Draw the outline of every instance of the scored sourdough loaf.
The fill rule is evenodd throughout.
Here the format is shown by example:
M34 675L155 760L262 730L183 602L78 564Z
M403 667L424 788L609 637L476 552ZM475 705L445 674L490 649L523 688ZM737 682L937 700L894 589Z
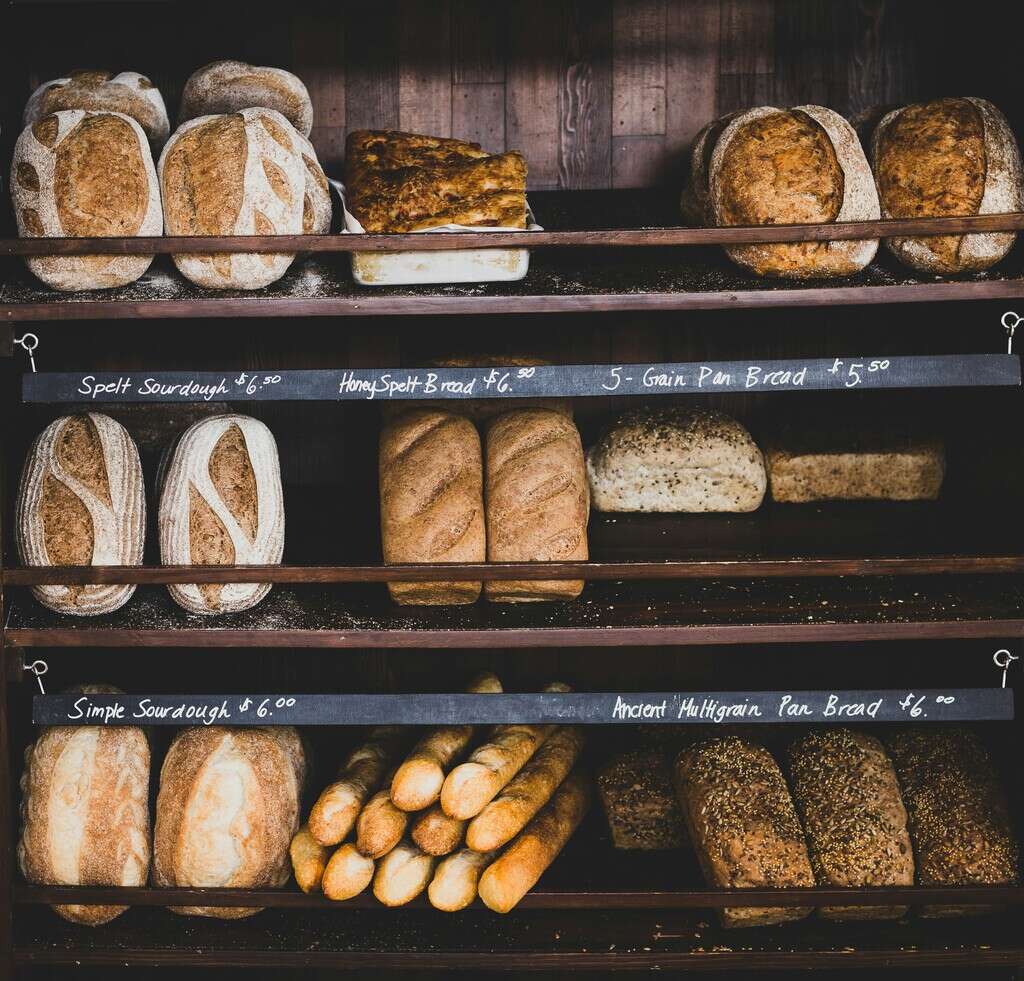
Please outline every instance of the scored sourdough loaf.
M534 408L509 411L490 422L486 435L486 477L487 557L490 562L585 561L588 557L589 492L580 436L571 418L555 410ZM513 581L488 581L483 588L487 599L497 602L524 602L578 598L583 589L583 580Z
M483 562L487 557L480 436L473 424L465 418L443 410L414 409L385 421L379 441L379 485L382 544L384 563L445 562ZM475 602L480 594L481 582L432 581L428 582L388 582L391 598L402 605L461 605Z
M15 533L21 561L28 566L67 565L138 565L142 564L146 518L143 477L138 450L131 436L118 422L97 412L55 419L34 441L23 468L16 508ZM135 585L42 585L32 587L33 596L47 608L62 613L90 616L112 612L124 605L134 592Z
M206 418L189 427L174 447L161 482L158 525L161 559L163 565L255 565L280 563L284 545L284 507L277 447L273 436L262 422L247 416L230 414ZM168 586L172 598L189 612L207 614L238 612L253 607L270 592L271 583L257 584L177 584Z
M289 845L298 827L300 794L306 771L305 753L297 731L291 727L232 728L213 726L180 730L169 747L161 769L153 847L153 883L159 888L217 888L256 889L284 886L290 875ZM258 912L260 908L171 907L175 912L228 919L242 918Z
M914 882L914 863L904 804L893 766L881 743L873 736L843 728L815 729L789 746L789 770L794 798L807 835L811 863L819 886L845 888L913 886ZM907 906L823 907L820 912L826 918L836 920L897 918L907 913Z
M308 91L302 80L292 73L280 68L253 65L233 60L219 60L196 70L188 79L183 90L179 118L183 122L201 116L231 113L250 108L265 108L274 110L284 116L293 127L305 137L310 136L313 120L313 111Z
M990 756L974 732L959 727L941 728L935 726L906 728L893 736L887 743L903 793L916 860L917 884L921 886L1014 885L1018 882L1018 850L1007 799ZM986 907L954 906L925 906L923 916L950 916L982 912Z
M1024 210L1024 178L1018 145L1004 115L988 100L969 97L940 99L896 109L883 117L876 127L871 142L872 158L883 218L914 218L994 214ZM903 263L920 272L948 275L985 270L1007 255L1017 236L1012 232L990 232L965 235L892 238L884 240L887 248Z
M43 729L25 753L25 769L21 779L22 801L22 828L17 850L19 866L28 883L96 887L141 887L146 885L150 864L150 826L149 803L150 749L144 730L134 726L57 726ZM70 922L94 926L108 923L129 907L94 905L59 905L52 908ZM71 690L89 694L117 694L120 690L107 686L93 685Z
M634 410L620 417L587 453L586 460L592 505L601 512L749 512L759 508L768 483L762 453L747 430L737 421L722 412L671 408Z
M684 750L675 761L676 787L689 836L707 880L712 887L732 889L755 888L810 887L815 885L803 832L786 782L774 758L762 747L737 737L713 738ZM725 907L719 912L725 927L759 926L800 919L812 912L808 907Z
M738 114L725 127L716 142L710 160L709 202L714 224L724 226L827 223L879 219L879 201L872 174L855 131L841 115L821 106L805 105L786 110L763 106ZM789 278L824 278L850 275L865 268L877 252L878 240L738 245L725 248L731 260L759 275Z
M137 121L126 114L75 109L47 114L23 130L15 146L10 183L19 237L119 237L160 236L162 223L160 193L148 139ZM30 271L48 286L62 291L111 288L134 282L146 272L152 261L153 255L27 256L26 262Z
M28 127L48 114L64 110L84 110L117 112L133 118L141 127L152 144L159 146L165 142L169 133L169 120L163 97L148 77L133 71L124 71L114 75L111 71L73 71L69 76L45 82L34 91L26 104L22 124Z

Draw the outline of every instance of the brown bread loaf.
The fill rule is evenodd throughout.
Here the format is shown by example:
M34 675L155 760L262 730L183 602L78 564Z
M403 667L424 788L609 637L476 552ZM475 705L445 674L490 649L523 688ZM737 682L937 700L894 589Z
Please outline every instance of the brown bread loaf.
M386 776L381 787L364 805L356 821L356 848L362 854L372 859L380 858L392 850L403 837L409 820L409 814L395 806L391 799L390 790L392 774Z
M588 559L587 525L589 517L589 493L580 436L573 422L562 413L545 409L526 409L507 412L491 422L486 435L487 560L494 562L570 561ZM582 580L544 581L489 581L484 586L485 598L497 602L523 602L577 598L583 589Z
M467 821L447 815L439 802L413 817L410 836L414 842L424 853L435 856L449 855L463 843Z
M471 421L443 410L410 410L385 422L380 436L379 455L380 514L384 562L484 562L486 549L480 438ZM393 600L405 605L460 605L474 602L480 595L481 582L397 582L387 584Z
M342 901L353 898L363 892L372 883L376 867L374 860L361 854L353 843L349 842L342 845L332 854L323 873L322 884L323 893L327 898L337 901Z
M373 883L374 896L385 906L393 907L405 905L421 894L429 886L437 859L422 852L412 842L403 842L378 861Z
M293 837L289 847L289 853L296 882L302 891L308 894L320 890L323 877L331 853L329 848L318 843L304 824Z
M443 859L437 866L428 889L428 898L433 907L442 911L453 912L469 907L476 898L479 879L485 869L498 856L495 852L481 853L465 848Z
M615 755L597 776L597 785L615 848L649 850L681 848L684 844L683 819L673 788L671 762L667 753L656 750L636 750Z

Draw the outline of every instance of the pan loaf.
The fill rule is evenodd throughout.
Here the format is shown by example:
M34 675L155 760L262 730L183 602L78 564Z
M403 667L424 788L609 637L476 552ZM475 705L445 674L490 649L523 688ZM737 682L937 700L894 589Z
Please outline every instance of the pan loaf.
M16 537L21 561L28 566L67 565L138 565L142 564L146 518L143 476L137 446L122 425L106 415L90 413L56 419L34 441L23 468L16 509ZM53 611L77 615L107 614L123 606L135 591L134 585L32 586L35 599Z
M615 848L627 850L655 850L679 848L684 846L683 820L673 787L672 766L668 753L654 749L638 749L614 755L597 776L597 785Z
M512 410L492 421L486 435L487 560L494 562L570 561L588 559L587 525L589 517L589 495L580 435L571 419L559 412L545 409ZM485 597L494 602L525 602L576 598L585 584L580 580L560 581L491 581L484 584Z

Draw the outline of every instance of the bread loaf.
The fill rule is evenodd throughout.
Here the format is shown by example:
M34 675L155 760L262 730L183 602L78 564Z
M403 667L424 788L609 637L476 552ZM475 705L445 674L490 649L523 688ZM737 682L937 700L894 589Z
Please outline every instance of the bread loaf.
M484 562L486 555L480 439L474 425L466 419L443 410L412 410L386 422L381 432L379 450L379 478L382 545L385 562ZM406 605L445 605L473 603L480 595L481 582L397 582L387 584L393 600Z
M1024 178L1018 145L1004 115L991 103L981 98L942 98L894 110L880 120L872 138L872 157L883 218L916 218L992 214L1024 210ZM920 272L948 275L985 270L1007 255L1017 236L1012 232L992 232L967 235L892 238L884 240L887 248L903 263Z
M410 831L411 840L425 853L434 856L442 856L450 854L461 845L464 839L467 821L447 815L439 802L414 816Z
M76 71L65 77L45 82L34 91L25 107L22 125L30 126L49 114L66 110L81 110L115 112L131 117L140 125L151 144L158 147L166 141L169 133L169 122L166 107L161 93L146 76L133 71L124 71L115 75L108 71Z
M906 812L893 766L881 743L872 736L843 728L814 729L789 747L789 765L794 799L806 832L811 862L818 885L829 887L913 886L914 865ZM894 918L904 915L908 907L824 907L820 914L835 920Z
M329 859L323 875L322 884L323 893L327 898L337 901L348 900L362 893L372 883L376 867L374 860L361 854L353 843L349 842L340 846Z
M509 411L492 422L486 434L487 559L493 562L570 561L588 559L587 526L589 515L589 496L580 436L572 420L558 412L539 408ZM486 598L496 602L522 602L576 598L585 584L578 580L546 581L488 581L484 588Z
M402 842L378 862L373 883L374 896L385 906L394 907L408 904L427 888L432 878L436 859L423 853L410 842Z
M304 214L313 228L314 200L306 206L308 169L302 154L308 145L280 113L264 108L251 108L227 115L202 116L182 124L169 139L161 155L158 168L166 234L176 236L217 235L295 235L304 232ZM286 273L294 259L294 254L268 253L237 253L229 254L177 254L172 257L179 271L196 285L211 288L257 289L273 283Z
M687 224L696 227L715 224L710 198L710 169L711 157L717 142L726 126L740 113L732 112L709 122L699 130L692 143L689 151L687 171L687 180L680 198L680 210Z
M383 785L365 804L356 821L356 848L362 854L373 859L379 858L391 851L403 837L409 818L408 813L395 806L391 799L390 788L392 774L388 774L383 781Z
M176 445L166 469L160 494L159 533L161 560L164 565L252 565L281 563L284 544L284 506L276 442L266 425L248 416L230 414L206 418L188 428ZM202 614L230 613L252 608L270 592L271 584L193 584L168 586L172 598L190 612Z
M716 226L732 226L838 222L878 219L879 203L871 171L854 129L839 114L820 106L806 105L786 110L763 106L739 114L725 127L715 145L710 162L710 207ZM850 275L863 269L876 255L878 240L739 245L725 249L731 260L759 275L792 278L820 278Z
M128 432L112 418L95 412L56 419L35 439L23 468L16 509L16 538L21 561L28 566L67 565L141 565L146 522L143 476L137 447ZM32 586L33 596L46 607L57 612L82 615L106 614L120 608L134 593L135 585Z
M309 137L313 121L313 110L306 86L295 74L279 68L253 65L233 60L220 60L197 69L188 79L183 90L179 118L183 122L201 116L232 113L253 108L268 108L281 114L303 137Z
M484 870L497 856L497 853L479 853L466 848L443 859L437 866L428 889L428 898L433 907L442 911L453 912L469 907L476 898L479 879Z
M740 423L720 411L674 409L638 410L623 415L587 453L586 460L592 504L598 512L748 512L758 509L768 484L762 454L749 433Z
M975 734L966 729L929 726L902 729L887 742L905 802L916 861L918 886L1013 885L1018 881L1018 850L1006 796L990 757ZM924 915L943 916L982 912L983 907L933 906L924 909Z
M105 886L141 887L146 884L150 863L149 773L151 752L144 731L137 727L62 726L43 729L25 753L25 768L21 779L22 801L22 828L17 850L19 866L27 881L38 885ZM68 921L93 926L108 923L125 910L126 906L64 905L53 908ZM104 686L90 686L80 689L86 693L117 693L117 689Z
M289 845L299 825L299 799L307 765L299 735L292 727L232 728L211 726L183 729L172 741L161 768L154 838L153 884L162 888L186 887L256 889L282 886L289 880ZM259 908L181 907L175 912L231 919L253 915Z
M159 187L148 140L138 122L123 113L75 110L47 114L21 132L15 147L10 184L20 237L121 237L161 235L161 207ZM30 271L51 288L67 291L118 287L135 281L145 273L152 261L153 255L29 256L26 261Z
M788 787L775 760L763 747L735 737L709 739L683 751L675 763L677 791L690 839L709 885L719 888L753 888L808 887L815 885L804 837ZM725 927L755 926L802 919L812 911L806 908L766 907L729 907L721 909L721 919Z
M672 785L672 769L668 754L656 751L637 750L615 755L597 776L597 785L615 848L649 850L681 848L684 844L683 819Z
M296 131L293 135L303 161L304 171L304 188L302 234L325 234L330 231L333 213L333 207L329 183L319 162L313 145L301 134Z
M323 877L331 853L329 848L318 843L304 824L293 837L289 847L289 853L296 882L302 891L309 894L320 890Z

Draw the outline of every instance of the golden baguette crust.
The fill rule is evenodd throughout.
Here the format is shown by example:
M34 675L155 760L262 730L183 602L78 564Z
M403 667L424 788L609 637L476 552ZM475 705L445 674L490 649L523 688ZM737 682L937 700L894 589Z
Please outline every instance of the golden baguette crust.
M391 907L400 906L412 901L427 888L432 878L437 859L422 852L412 842L402 842L378 862L373 884L374 895L383 905Z
M308 826L303 825L293 837L289 847L289 853L296 882L302 891L308 894L320 890L322 880L330 854L330 849L318 843L309 832Z
M432 880L428 888L428 897L432 906L443 911L454 912L468 907L476 898L479 879L484 870L497 857L495 852L481 853L465 848L441 860L437 866Z
M374 860L361 854L353 843L349 842L342 845L331 855L324 872L322 880L323 893L327 898L338 901L350 899L362 893L372 882L376 866Z
M390 779L385 778L383 785L365 804L356 821L356 848L362 854L373 859L379 858L391 851L401 840L409 820L409 815L395 806L390 797Z
M446 815L439 801L415 816L411 826L411 839L425 853L435 856L449 855L463 843L467 821Z

